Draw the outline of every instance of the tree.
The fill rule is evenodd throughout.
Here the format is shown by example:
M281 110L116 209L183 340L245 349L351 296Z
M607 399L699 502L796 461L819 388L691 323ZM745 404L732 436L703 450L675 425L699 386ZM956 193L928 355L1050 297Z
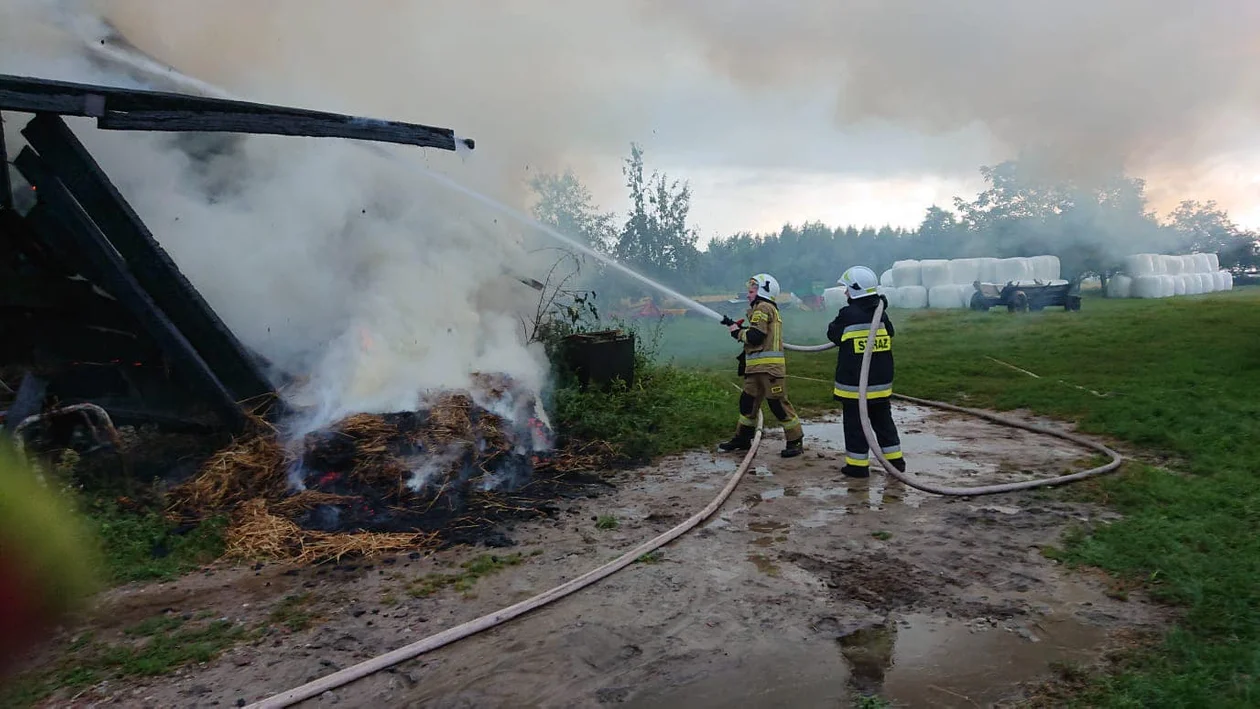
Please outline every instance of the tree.
M653 171L650 177L644 178L643 150L636 144L632 144L630 157L626 159L623 169L631 200L631 210L624 227L616 242L615 253L620 261L653 277L669 280L688 273L694 269L698 255L696 247L699 237L698 230L687 225L691 195L690 186L685 182L669 181L666 175Z
M570 169L561 174L539 174L530 179L529 186L538 198L532 210L536 219L602 253L611 253L616 240L616 232L613 221L615 214L602 212L595 206L588 190Z

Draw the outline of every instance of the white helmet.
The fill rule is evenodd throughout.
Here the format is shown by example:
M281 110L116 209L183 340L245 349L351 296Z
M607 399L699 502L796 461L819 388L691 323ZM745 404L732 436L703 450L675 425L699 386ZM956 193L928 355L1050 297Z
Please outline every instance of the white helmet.
M858 299L878 294L878 278L872 269L864 266L854 266L845 271L836 284L844 286L850 299Z
M763 273L753 276L749 281L749 285L756 285L758 297L765 299L775 303L780 292L780 287L776 279L772 276L768 274Z

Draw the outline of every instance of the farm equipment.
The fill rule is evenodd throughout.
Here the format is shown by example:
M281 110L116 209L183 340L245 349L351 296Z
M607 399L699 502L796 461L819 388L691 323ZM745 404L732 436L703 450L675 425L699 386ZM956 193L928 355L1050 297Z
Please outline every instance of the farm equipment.
M1004 285L974 282L975 292L970 299L970 308L975 311L985 312L994 307L1005 306L1009 312L1039 311L1047 307L1061 306L1067 311L1079 311L1081 306L1080 285L1078 281L1055 283L1046 283L1039 280L1031 281L1009 282Z

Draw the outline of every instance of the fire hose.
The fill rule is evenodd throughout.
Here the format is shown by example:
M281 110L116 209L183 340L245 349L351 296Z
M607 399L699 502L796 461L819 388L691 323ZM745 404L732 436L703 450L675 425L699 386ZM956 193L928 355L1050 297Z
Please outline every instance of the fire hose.
M600 581L679 537L713 514L727 499L742 479L759 448L763 431L763 415L758 410L756 430L749 450L718 496L704 508L682 523L604 565L556 587L510 606L472 620L250 705L256 709L270 709L290 706L511 620ZM998 416L987 412L904 395L892 395L898 400L974 416L1001 425L1056 437L1097 451L1111 457L1110 463L1073 474L1035 480L974 487L951 487L917 481L894 468L884 456L869 418L867 395L871 359L884 307L882 300L875 310L861 364L858 396L859 412L864 436L872 453L887 473L908 486L933 494L952 496L972 496L994 494L1065 484L1113 471L1123 463L1122 456L1108 447L1081 436ZM811 346L785 344L783 348L794 351L819 352L836 347L833 343Z
M758 411L756 430L749 450L721 492L704 508L685 521L606 564L556 587L513 605L464 623L405 646L255 703L248 707L260 709L287 707L393 666L397 664L503 623L578 591L607 577L676 539L710 516L723 504L738 485L758 451L763 429L763 415Z
M870 365L877 334L884 310L884 301L880 299L874 312L862 358L858 391L858 405L863 434L870 452L879 462L886 473L908 486L929 493L948 496L978 496L1026 490L1074 482L1114 471L1123 463L1123 456L1108 447L1090 439L1070 433L1002 417L989 412L957 406L942 402L897 394L892 394L893 398L921 405L973 416L1004 426L1021 429L1062 439L1096 451L1110 457L1110 462L1081 472L1043 479L970 487L953 487L918 481L896 469L885 457L870 422L867 395ZM784 343L785 350L806 352L819 352L829 350L837 345L829 342L821 345L803 346Z

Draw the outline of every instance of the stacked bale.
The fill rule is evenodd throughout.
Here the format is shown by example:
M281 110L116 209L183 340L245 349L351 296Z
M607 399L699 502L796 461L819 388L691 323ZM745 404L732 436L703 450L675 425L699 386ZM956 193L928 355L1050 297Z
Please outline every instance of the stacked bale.
M922 285L920 263L916 260L904 260L895 262L892 267L892 274L893 284L898 288Z
M896 286L893 277L893 273L891 269L885 271L880 275L879 280L880 285L886 288L891 288Z
M1219 271L1219 256L1213 253L1195 253L1176 255L1148 254L1132 254L1124 260L1124 274L1134 279L1129 297L1168 297L1209 293L1224 290L1227 282L1224 277L1216 275ZM1159 280L1158 289L1151 280L1141 281L1145 278L1155 278Z
M1128 298L1132 296L1133 279L1126 275L1121 274L1113 277L1109 282L1107 292L1108 298Z
M993 257L977 258L978 280L983 283L997 283L998 266L1001 260Z
M959 286L955 284L943 284L932 287L928 291L928 307L931 309L956 309L965 307L960 297L960 293Z
M927 288L921 285L911 285L897 288L897 296L899 307L909 309L920 309L928 307L929 297L929 293Z

